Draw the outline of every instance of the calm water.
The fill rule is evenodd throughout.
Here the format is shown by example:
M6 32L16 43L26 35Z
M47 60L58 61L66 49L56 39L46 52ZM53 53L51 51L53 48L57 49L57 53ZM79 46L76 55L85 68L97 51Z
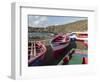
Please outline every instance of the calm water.
M56 34L52 33L49 33L41 32L35 32L31 33L28 33L28 37L46 37L47 38L52 37Z

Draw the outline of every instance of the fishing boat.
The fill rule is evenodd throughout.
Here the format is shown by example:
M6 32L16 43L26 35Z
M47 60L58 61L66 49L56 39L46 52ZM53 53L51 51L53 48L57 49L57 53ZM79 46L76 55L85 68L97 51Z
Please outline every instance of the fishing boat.
M81 32L77 33L77 35L76 40L82 42L87 48L88 46L88 33L86 32Z
M56 57L56 59L63 53L64 53L65 50L68 45L69 45L70 39L66 34L59 34L55 36L51 41L51 46L53 50L53 55L55 59ZM66 53L65 52L65 54L66 54Z
M73 38L75 38L75 40L81 42L87 47L88 47L88 33L86 32L72 32L69 36Z
M88 33L86 32L73 32L68 36L72 36L70 37L73 38L78 42L81 42L79 43L84 45L82 46L85 46L86 49L82 50L78 49L76 49L74 55L73 53L73 57L76 57L79 62L80 60L80 64L87 64L88 62L88 55L87 54L88 50L87 52L88 44ZM74 63L76 62L77 64L77 61L76 61L74 62L72 59L70 63L72 64L76 64Z
M42 61L44 58L46 51L47 50L45 46L42 42L38 41L34 42L30 41L28 43L28 65L30 66L34 66L39 65L43 62Z

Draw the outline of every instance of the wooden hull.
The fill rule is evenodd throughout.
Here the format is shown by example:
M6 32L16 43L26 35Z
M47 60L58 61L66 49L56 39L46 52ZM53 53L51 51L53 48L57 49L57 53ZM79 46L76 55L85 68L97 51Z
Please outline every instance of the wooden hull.
M37 46L34 47L31 47L31 57L30 58L28 58L28 64L29 66L38 66L42 64L42 60L44 59L44 56L45 56L46 50L47 50L44 44L40 43ZM39 50L37 51L37 48L39 48ZM32 53L32 52L35 52L35 56L34 53ZM35 50L33 48L36 48ZM41 47L40 47L41 46ZM35 51L36 50L36 51Z
M64 35L64 37L62 34L63 38L61 36L59 37L63 39L58 40L59 36L54 38L51 42L51 44L53 51L53 57L56 59L60 57L60 55L64 53L65 55L66 53L65 52L66 48L69 44L69 38L65 38L68 37Z
M68 45L65 46L59 49L55 50L53 50L53 57L56 59L58 59L64 52L66 55L65 51Z

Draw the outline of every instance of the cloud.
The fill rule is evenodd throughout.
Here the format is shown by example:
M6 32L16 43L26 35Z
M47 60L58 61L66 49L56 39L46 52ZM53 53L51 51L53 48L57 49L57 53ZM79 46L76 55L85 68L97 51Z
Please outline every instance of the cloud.
M59 25L60 24L55 24L55 26Z
M46 21L47 19L47 17L45 16L41 17L40 16L40 21Z
M33 24L37 25L41 22L37 20L38 21L34 21Z
M32 21L30 25L30 26L34 27L38 27L40 22L39 20L35 20L37 21Z
M37 19L41 16L33 16Z
M46 26L46 22L48 19L48 17L46 16L29 16L29 26L36 27L42 27Z

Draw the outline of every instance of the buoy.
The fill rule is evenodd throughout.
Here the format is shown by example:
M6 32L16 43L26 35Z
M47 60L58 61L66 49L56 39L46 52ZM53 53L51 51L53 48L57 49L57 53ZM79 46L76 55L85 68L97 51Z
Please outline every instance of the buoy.
M69 57L65 57L63 60L63 65L70 63L69 62Z
M82 63L83 64L88 64L88 58L84 57L83 56Z

